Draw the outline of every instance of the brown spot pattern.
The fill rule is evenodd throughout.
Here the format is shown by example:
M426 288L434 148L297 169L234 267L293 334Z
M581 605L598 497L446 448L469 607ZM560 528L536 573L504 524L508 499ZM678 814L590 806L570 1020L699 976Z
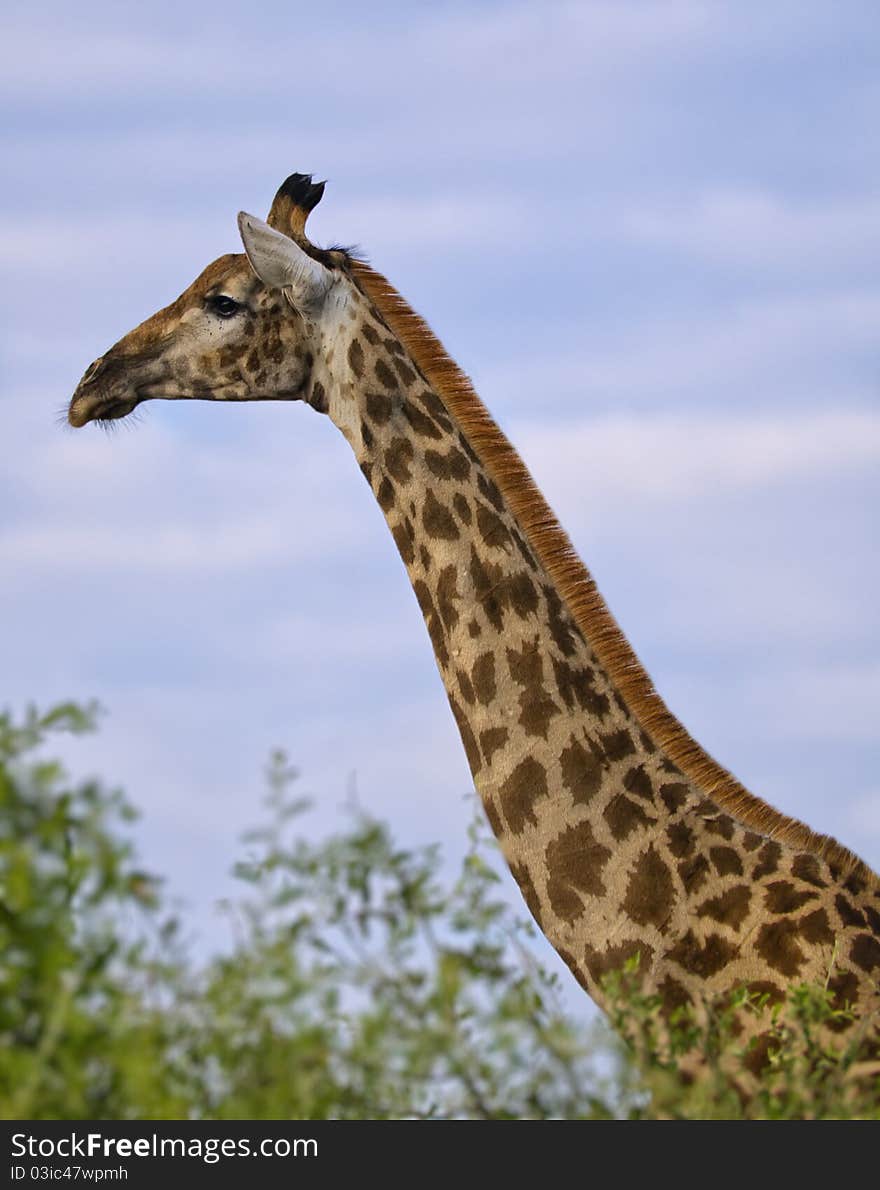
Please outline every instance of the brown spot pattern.
M666 926L674 905L674 890L671 872L652 844L638 858L630 876L622 908L629 917L641 925L653 925L663 932Z
M629 769L624 778L623 784L627 792L636 795L649 802L653 803L653 786L650 778L645 770L644 765L636 765Z
M765 923L758 932L754 948L772 968L789 978L795 977L799 974L805 957L798 943L798 925L792 918L784 918L773 922Z
M506 600L512 609L521 619L525 619L537 609L538 603L538 595L533 583L527 574L522 572L508 577L505 584L505 592Z
M567 661L553 656L552 663L557 687L562 698L571 710L578 706L593 716L600 719L606 715L610 705L608 697L595 689L595 671L588 667L576 668ZM527 574L522 577L529 582ZM530 583L533 593L534 585ZM537 602L537 592L534 598Z
M602 869L611 855L610 851L595 839L590 823L585 821L568 828L555 840L548 845L546 851L546 864L550 874L547 884L547 893L554 911L569 923L583 912L585 899L604 894L605 888L602 878Z
M667 840L670 851L677 858L683 858L691 853L695 845L693 831L683 822L673 822L667 828Z
M729 847L714 846L709 849L709 858L716 871L720 876L731 875L742 875L743 871L742 863L738 854L735 850Z
M850 959L863 970L870 973L880 966L880 942L870 934L859 934L854 940L850 949Z
M490 764L494 753L505 745L509 737L508 730L504 727L495 727L483 730L480 734L479 738L481 750L486 764Z
M736 954L736 946L716 934L711 934L703 943L698 939L692 930L688 930L669 952L668 957L686 971L702 979L708 979L726 966Z
M824 908L819 908L803 916L798 923L801 935L806 941L815 945L832 945L834 941L834 934L829 924L827 914Z
M367 413L370 419L374 424L383 425L390 421L392 413L392 399L388 395L369 391L365 396L365 404Z
M499 798L503 814L511 831L515 834L520 834L528 821L534 825L537 823L533 808L534 801L547 795L548 790L545 770L533 757L527 757L518 764L499 790Z
M604 817L614 838L618 841L624 841L633 830L655 823L656 819L648 815L640 804L634 802L628 797L622 793L614 796L610 801L603 812Z
M691 1006L693 1002L690 994L680 982L674 979L671 975L667 975L657 987L662 1000L664 1012L668 1017Z
M604 765L604 759L590 740L585 747L577 738L572 737L571 741L561 754L561 767L563 782L571 794L574 804L588 805L599 789L601 784Z
M500 568L493 574L490 568L483 561L472 546L471 555L470 572L475 591L476 598L492 626L497 632L501 631L503 620L501 604L498 593L500 586Z
M399 482L406 483L410 481L411 477L410 465L413 459L414 453L412 445L407 438L400 437L394 437L385 452L384 456L385 466L390 475Z
M433 420L429 417L411 401L405 401L403 405L403 414L417 435L430 439L437 440L442 437L442 433Z
M503 511L505 507L503 498L496 484L481 470L478 474L477 478L478 488L485 498L499 511Z
M470 525L472 518L472 512L469 503L460 493L456 493L453 498L453 505L458 515L465 525Z
M819 861L813 854L803 853L796 856L792 863L792 875L818 888L826 888L826 882L822 876Z
M758 880L777 871L779 861L782 853L781 848L776 842L767 841L758 853L758 862L752 872L753 879Z
M477 504L477 527L485 543L492 548L504 549L510 544L510 534L498 515L481 502Z
M510 673L513 680L522 689L519 697L520 713L519 722L528 736L539 736L546 739L550 720L558 713L559 708L545 690L543 683L543 657L540 650L538 637L532 642L524 643L522 650L508 649L506 653Z
M405 387L409 387L416 382L416 373L402 360L396 357L392 361L399 378Z
M398 386L395 376L393 372L381 357L375 364L374 371L377 378L384 387L392 391L396 390Z
M698 916L707 916L717 922L729 926L737 932L748 914L751 901L751 892L747 885L737 885L717 896L706 899L696 910Z
M865 915L858 909L841 893L835 897L835 906L843 926L864 927L866 924Z
M480 655L475 662L472 668L471 678L476 695L480 703L485 706L489 705L494 699L496 695L495 660L493 653L487 652Z
M383 477L376 492L377 499L382 509L387 513L394 506L395 500L394 488L391 482L387 477Z
M565 657L571 657L576 650L576 631L570 616L565 608L559 595L554 588L544 585L543 590L547 608L547 625L554 641Z
M357 339L353 339L348 350L348 360L352 371L356 377L360 379L363 375L364 365L364 354L363 349L360 343Z
M706 856L701 853L697 854L684 860L677 865L677 871L686 891L690 894L698 892L709 875L710 867Z
M446 480L453 479L463 481L467 479L471 470L471 465L463 453L453 446L444 454L432 449L425 450L425 461L428 468L436 477Z
M720 814L706 820L706 828L709 833L718 835L727 840L732 839L735 830L733 821L728 815Z
M674 814L686 803L688 792L687 788L684 784L676 782L662 784L659 793L663 802L670 814Z
M520 533L515 528L511 528L511 536L525 562L533 571L537 571L538 565Z
M432 490L428 488L422 512L422 521L426 532L430 538L456 541L460 535L459 529L453 517L446 506L442 505L436 498Z
M629 731L624 729L600 735L600 742L607 758L611 762L622 759L635 753L635 748Z
M468 675L463 669L456 669L456 679L458 683L460 691L466 703L472 706L475 701L473 689Z
M637 980L644 979L650 970L654 952L653 948L645 942L627 941L607 948L603 951L587 946L585 957L587 967L595 983L601 985L605 978L612 973L622 973L625 966L634 958L638 958L637 971Z
M437 606L446 631L451 632L459 622L460 617L455 605L460 598L457 586L457 568L453 565L448 565L441 569L437 580L436 593Z
M426 389L415 395L415 399L419 402L425 411L442 429L451 434L453 430L453 425L447 410L437 395L431 389Z
M811 890L798 889L788 881L780 880L767 884L765 892L765 905L768 911L775 914L782 914L795 912L810 900L815 898L817 894Z

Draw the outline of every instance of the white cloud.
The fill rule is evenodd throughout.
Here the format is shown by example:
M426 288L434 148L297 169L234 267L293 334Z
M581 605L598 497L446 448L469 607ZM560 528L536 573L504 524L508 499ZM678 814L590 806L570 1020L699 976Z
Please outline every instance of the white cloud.
M111 526L90 524L83 528L81 524L28 528L0 534L0 547L9 563L14 566L74 569L130 571L134 569L153 574L164 571L204 574L239 567L277 564L289 543L279 535L279 526L262 524L259 520L236 519L219 526L209 527L164 525L144 531L143 526L134 538Z
M583 419L575 423L546 426L523 420L515 425L514 436L539 481L550 485L557 497L572 505L578 492L602 503L605 509L619 507L620 503L647 505L657 501L706 500L722 492L755 490L805 477L818 480L827 475L880 464L880 414L860 410L824 411L808 411L795 416L702 414L636 415Z
M140 260L155 258L157 252L172 258L182 251L190 253L204 243L206 264L224 251L237 251L233 215L229 219L228 247L222 249L212 237L213 229L201 215L169 215L85 213L75 216L61 212L51 216L21 216L0 228L0 256L6 268L36 270L51 274L56 280L89 262L102 258L114 260L118 267L129 269Z
M39 90L41 97L104 94L111 88L117 95L149 97L161 81L162 95L205 93L226 104L234 95L296 94L298 85L320 78L326 88L330 68L334 91L362 96L366 81L371 97L392 96L399 101L401 81L424 79L426 62L450 77L450 86L469 77L484 77L490 60L495 84L534 84L558 81L562 61L576 61L589 74L605 74L625 63L656 59L667 66L713 35L711 4L694 0L632 6L597 0L592 3L550 3L538 10L526 4L454 9L442 12L401 10L399 21L346 22L343 33L316 23L298 22L295 30L275 22L226 22L218 5L211 5L212 22L196 31L178 28L176 38L162 31L161 21L148 31L114 21L112 8L100 28L81 28L61 18L51 36L27 20L8 25L0 58L0 92L10 97Z
M848 820L854 832L860 837L867 835L873 838L880 837L880 788L868 792L854 799L848 806L847 815Z
M872 744L877 738L877 709L880 705L880 660L868 660L848 664L828 664L816 668L805 667L791 671L771 689L769 683L758 682L742 691L750 701L755 719L773 724L773 732L784 738L806 740L818 738L840 744L855 742ZM784 695L780 699L778 685L784 686Z
M399 617L394 620L387 618L387 607L369 605L369 625L338 616L330 627L326 613L322 616L317 606L307 610L275 608L265 621L255 625L247 640L230 641L225 655L247 658L249 662L303 663L323 669L331 666L350 667L379 663L388 669L394 661L413 656L413 638L421 627L415 604L402 599L405 605L406 625L402 625ZM401 569L400 577L401 591L404 590L405 577Z
M715 189L674 205L637 207L622 211L619 224L623 233L641 243L753 268L764 274L771 265L784 265L787 271L799 274L810 268L821 269L823 277L851 266L863 267L878 256L880 241L880 202L876 199L792 199L766 191L742 189Z
M629 401L639 402L698 400L705 406L738 399L752 408L777 404L780 394L818 395L827 402L830 383L837 402L844 402L843 383L852 384L849 362L852 357L875 348L880 320L880 289L852 288L788 296L752 297L733 306L702 310L689 306L672 316L659 311L619 330L611 347L596 344L596 333L588 327L571 326L557 351L531 352L480 368L482 392L496 408L502 405L535 415L547 401L557 413L561 402L582 410L588 402ZM876 391L876 376L873 369L863 383ZM569 344L580 341L583 345L573 351Z
M416 195L406 198L391 196L366 198L334 203L333 221L356 238L363 232L363 238L378 245L384 240L399 250L432 247L444 250L470 249L478 245L490 250L503 246L530 228L529 215L522 202L508 195L470 192L467 196L440 193L422 196Z
M349 551L356 558L363 548L364 526L353 521L349 511L353 492L365 483L353 465L345 469L347 447L335 436L331 447L327 430L307 409L265 410L263 422L255 414L234 444L202 446L177 430L171 413L163 430L158 419L111 437L92 431L48 437L45 429L11 457L5 478L10 492L22 499L25 512L0 518L0 549L18 576L61 569L66 573L193 573L270 569ZM381 528L378 511L372 527L377 534Z

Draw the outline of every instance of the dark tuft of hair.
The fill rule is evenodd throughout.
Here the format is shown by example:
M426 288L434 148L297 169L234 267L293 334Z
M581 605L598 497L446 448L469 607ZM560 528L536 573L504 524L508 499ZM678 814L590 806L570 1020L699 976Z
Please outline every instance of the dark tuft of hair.
M326 249L331 252L341 253L348 260L355 260L366 264L368 259L366 250L356 244L351 245L333 244Z
M293 204L307 212L311 212L321 199L325 190L326 181L314 183L310 174L292 173L282 184L277 193L277 197L288 197Z

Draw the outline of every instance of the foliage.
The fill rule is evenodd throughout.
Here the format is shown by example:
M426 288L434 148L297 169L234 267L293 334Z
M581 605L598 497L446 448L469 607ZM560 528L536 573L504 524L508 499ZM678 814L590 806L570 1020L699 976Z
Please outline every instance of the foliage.
M555 981L540 968L530 947L531 928L518 920L500 895L495 851L478 816L460 873L445 881L437 848L401 849L385 825L354 809L348 829L315 843L303 835L303 803L293 796L294 772L281 752L270 758L265 821L243 838L244 856L235 868L242 892L223 906L231 929L226 952L198 961L183 946L181 925L166 909L160 882L140 869L127 834L134 813L121 793L96 781L74 782L57 762L42 758L41 747L50 732L91 730L96 709L66 704L42 715L31 709L20 723L0 715L0 1113L5 1118L175 1119L368 1118L641 1118L757 1116L782 1118L880 1114L875 1084L856 1097L843 1086L853 1058L828 1054L820 1027L832 1011L821 989L797 989L789 1013L771 1016L772 1060L747 1108L732 1088L728 1059L736 1045L728 1014L713 1012L704 1026L682 1018L670 1043L660 1043L659 1004L638 992L634 971L625 971L608 987L612 1019L629 1046L627 1053L603 1024L590 1031L566 1018ZM693 1087L682 1073L694 1052L709 1056L710 1078ZM747 1011L770 1012L756 1002Z
M637 1103L630 1118L746 1119L811 1119L880 1118L880 1022L868 1019L859 1022L851 1010L838 1008L828 987L805 984L791 986L785 1003L771 1005L766 994L756 995L743 988L725 999L705 1004L700 1015L680 1008L668 1021L661 1013L661 997L640 991L637 962L632 961L605 981L610 1021L632 1056ZM699 1061L700 1078L691 1078L695 1058Z
M239 1118L538 1117L617 1112L601 1097L602 1079L593 1071L592 1045L560 1012L555 984L530 958L524 928L501 899L481 828L475 825L469 853L455 882L443 886L438 849L404 850L395 844L386 826L357 811L349 829L316 844L297 833L304 805L291 795L294 773L280 752L270 760L266 821L243 839L246 856L236 867L243 894L225 905L232 939L228 952L199 963L185 951L180 925L164 907L159 882L142 871L123 833L134 814L120 793L95 782L73 783L59 764L35 755L48 732L88 730L95 712L67 705L42 716L31 710L21 726L0 717L0 1114L8 1118Z

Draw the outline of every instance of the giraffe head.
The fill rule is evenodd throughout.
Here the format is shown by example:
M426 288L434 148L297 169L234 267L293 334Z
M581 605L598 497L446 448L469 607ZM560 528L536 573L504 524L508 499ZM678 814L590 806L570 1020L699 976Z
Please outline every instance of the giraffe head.
M68 420L74 427L125 417L144 401L152 398L239 401L301 399L323 408L324 388L313 376L313 365L320 346L322 314L346 286L345 254L318 250L305 239L305 220L323 193L324 183L313 184L309 175L294 174L280 187L266 223L242 212L237 219L245 253L224 255L210 264L172 304L162 309L131 331L88 368L69 405Z

